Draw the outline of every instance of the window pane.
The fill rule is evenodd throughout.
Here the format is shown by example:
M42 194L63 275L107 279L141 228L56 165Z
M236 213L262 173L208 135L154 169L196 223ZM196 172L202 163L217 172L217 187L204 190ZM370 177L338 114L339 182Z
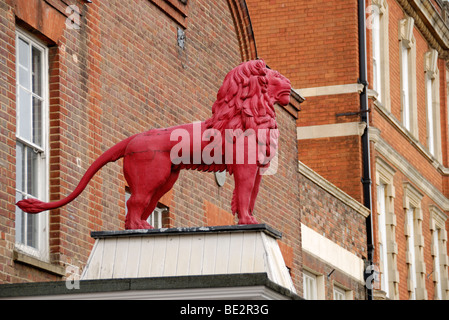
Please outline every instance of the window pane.
M18 63L19 65L18 70L19 68L18 80L19 84L26 88L26 89L30 89L30 51L29 44L25 41L23 39L19 38L18 49Z
M18 105L19 109L18 116L18 126L19 130L18 135L22 138L28 141L32 141L31 120L31 94L25 90L21 87L19 87L18 94Z
M386 292L387 297L389 296L388 283L388 266L387 247L386 210L386 201L385 194L386 184L381 184L377 187L378 199L378 221L379 241L378 245L379 249L381 268L381 289Z
M343 290L339 288L334 288L333 297L334 295L334 300L345 300L345 294L344 290Z
M32 92L42 97L42 52L36 48L34 46L32 49L32 83L33 85Z
M154 222L153 227L156 228L161 228L161 212L160 210L156 210L153 212L154 218Z
M17 152L16 173L16 187L18 190L16 193L16 201L19 201L25 198L22 192L24 192L35 197L38 195L38 180L37 176L38 170L38 160L39 156L33 149L18 142L16 148ZM32 247L37 248L38 244L38 216L36 215L24 213L16 206L16 242Z
M401 68L402 78L402 97L403 119L403 123L406 129L410 130L410 104L409 93L410 95L409 88L409 63L408 59L409 49L403 44L401 48L402 52L402 64Z
M17 89L16 117L17 121L16 162L16 201L32 197L43 199L46 193L47 185L47 175L45 161L46 152L44 139L47 135L45 125L47 116L45 91L47 87L48 75L44 70L44 65L47 58L46 49L19 32L16 44L17 51L16 58L18 83ZM23 246L25 250L30 249L30 253L46 259L47 250L41 246L46 242L45 226L41 222L42 215L27 214L16 207L15 227L17 243Z
M27 172L26 179L26 190L27 194L31 195L34 197L38 197L38 180L39 168L38 164L39 156L32 148L26 146L26 167L27 165L26 172Z
M409 275L408 275L412 282L411 295L411 299L415 299L416 278L415 259L415 247L414 232L415 234L414 225L414 210L412 209L408 209L407 212L407 221L410 231L410 235L408 239L408 248L411 255L411 260L409 268Z
M33 142L37 145L42 146L42 129L43 131L42 124L42 102L39 98L33 97L33 115L32 121L33 121L32 125L33 131Z
M316 280L316 276L313 275L308 273L304 272L303 276L304 290L304 298L308 300L316 300L317 298L317 290L316 286L317 286Z
M125 217L128 213L128 205L127 205L129 198L130 200L131 194L130 192L127 188L125 191Z
M377 6L373 6L373 21L372 19L373 27L372 31L373 55L373 88L378 94L377 100L381 101L381 86L380 81L381 71L380 66L381 68L380 60L381 62L381 50L380 45L381 47L380 36L380 18L379 9Z
M22 191L23 191L23 187L24 185L23 181L24 177L24 172L23 151L23 145L19 142L17 142L16 147L16 189Z
M24 216L26 216L27 228L27 242L26 244L31 247L38 248L38 215L32 214L24 213Z
M19 142L17 142L16 147L16 188L17 190L32 196L34 197L38 197L39 193L38 183L39 179L39 168L40 154L36 152L33 148L26 146Z
M373 57L373 88L378 94L379 92L378 73L378 57L374 56Z
M162 210L159 208L155 208L155 209L148 218L147 221L150 225L154 227L155 229L162 228Z
M23 218L24 214L21 209L16 206L15 215L15 227L16 233L15 238L17 243L24 243L25 241L23 232L24 228L24 220ZM23 200L23 196L20 192L16 192L16 202Z
M30 89L30 81L29 77L30 77L28 68L26 69L19 65L18 72L19 85L20 85L27 89Z
M38 248L38 227L39 225L38 220L39 216L35 214L29 214L24 212L17 207L16 206L15 219L15 227L16 231L15 242L26 245L34 248ZM16 202L24 199L23 195L19 192L16 192Z
M427 77L426 82L427 105L428 129L428 148L431 154L434 154L434 137L433 110L433 106L432 85L432 79L429 77Z

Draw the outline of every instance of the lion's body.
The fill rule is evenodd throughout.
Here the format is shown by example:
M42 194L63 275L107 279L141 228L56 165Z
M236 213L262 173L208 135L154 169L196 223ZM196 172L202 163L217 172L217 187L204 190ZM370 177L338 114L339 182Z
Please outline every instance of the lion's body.
M227 75L223 84L218 93L212 117L204 122L187 124L164 129L154 129L133 136L119 143L107 151L94 162L83 177L76 189L67 198L51 203L45 203L35 199L22 200L17 205L26 212L35 213L60 207L75 199L84 189L89 181L100 168L109 162L123 158L123 172L131 191L131 196L127 203L128 211L125 223L126 229L144 229L153 228L146 221L155 208L160 198L171 189L178 178L181 169L193 169L203 171L227 171L234 175L235 187L232 203L232 212L238 215L239 224L253 224L258 223L252 214L262 176L258 168L268 166L270 160L274 155L273 151L260 160L260 144L265 151L277 145L277 125L275 120L274 103L288 104L290 92L290 82L276 72L266 69L265 64L261 59L244 63L234 69ZM233 151L230 159L226 153L226 130L248 132L257 142L257 148L250 144L246 134L237 135L231 139ZM211 154L211 146L214 146L215 138L210 141L206 138L212 132L222 137L218 146ZM243 151L243 162L236 162L236 153ZM274 135L268 131L262 131L262 137L258 131L259 129L276 131ZM203 158L204 154L213 156L213 161ZM250 161L251 155L255 153L257 161Z
M131 191L131 196L127 203L128 211L126 222L126 229L135 229L150 228L146 220L153 211L161 197L172 188L179 176L180 170L185 169L214 172L227 170L233 173L237 190L235 194L244 195L241 199L245 199L246 194L251 195L256 184L256 178L259 165L255 163L250 164L246 163L237 165L226 164L225 154L221 154L221 160L214 163L205 163L200 156L195 159L195 155L200 155L210 143L201 139L206 129L204 122L179 126L166 129L151 130L137 136L129 142L124 155L124 163L123 172ZM170 153L177 145L191 151L188 159L184 159L178 164L174 164ZM189 139L172 141L171 135L177 130L183 130ZM239 216L239 222L243 224L256 223L255 219L249 216ZM234 198L235 208L239 207L238 199ZM249 202L242 205L249 207ZM196 126L199 132L194 132ZM248 154L245 150L245 159Z

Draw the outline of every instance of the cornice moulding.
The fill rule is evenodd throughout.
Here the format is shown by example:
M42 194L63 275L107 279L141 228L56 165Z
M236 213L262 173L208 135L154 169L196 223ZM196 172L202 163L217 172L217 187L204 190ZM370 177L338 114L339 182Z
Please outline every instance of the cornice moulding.
M413 0L397 0L406 14L414 19L417 28L433 48L437 50L442 59L449 59L449 29L443 18L430 2L431 1Z

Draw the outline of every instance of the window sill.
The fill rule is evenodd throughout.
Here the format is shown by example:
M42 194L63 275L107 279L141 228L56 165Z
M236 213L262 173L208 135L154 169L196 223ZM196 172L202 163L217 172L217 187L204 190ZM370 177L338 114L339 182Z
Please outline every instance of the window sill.
M31 256L16 250L14 250L13 255L13 260L16 262L28 265L42 270L62 277L66 275L65 268L61 266L53 264L43 261Z

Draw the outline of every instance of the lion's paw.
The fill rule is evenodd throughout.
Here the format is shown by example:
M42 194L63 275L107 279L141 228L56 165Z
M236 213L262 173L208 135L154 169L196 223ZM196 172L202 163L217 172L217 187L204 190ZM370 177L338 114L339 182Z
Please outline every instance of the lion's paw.
M239 219L239 224L242 225L258 224L258 221L252 216L246 216L248 217L243 217Z
M250 224L259 224L259 223L255 217L251 216L250 216L252 223Z
M143 220L138 220L140 221L134 221L126 223L125 228L125 229L129 230L146 229L154 229L154 227L150 225L147 221Z

